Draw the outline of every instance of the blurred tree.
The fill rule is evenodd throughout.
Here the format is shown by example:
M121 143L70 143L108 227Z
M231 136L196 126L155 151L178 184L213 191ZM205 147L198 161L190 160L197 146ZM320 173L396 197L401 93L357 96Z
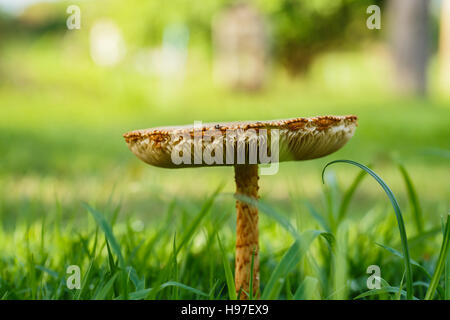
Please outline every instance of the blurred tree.
M247 3L243 2L239 2L234 5L226 9L218 14L213 21L214 66L214 74L216 81L224 84L236 90L256 91L262 89L265 79L266 67L268 60L268 41L266 23L265 19L254 7Z
M35 35L50 32L63 32L67 30L66 21L67 17L66 8L62 3L55 3L39 2L41 3L36 3L29 6L19 15L14 28L16 32L18 28L21 32Z
M398 91L403 94L425 95L427 78L426 74L427 64L429 56L429 0L391 0L388 5L389 29L390 40L393 60L395 65L396 79L396 86Z
M443 0L442 3L441 17L440 32L439 53L440 61L440 75L441 87L445 93L450 94L450 0Z
M273 32L273 42L274 54L290 73L295 75L305 71L317 55L327 50L338 48L356 47L366 39L376 37L380 34L367 29L366 24L367 15L366 10L368 6L374 4L383 7L383 2L379 0L317 0L313 1L295 0L259 0L260 5L269 16Z

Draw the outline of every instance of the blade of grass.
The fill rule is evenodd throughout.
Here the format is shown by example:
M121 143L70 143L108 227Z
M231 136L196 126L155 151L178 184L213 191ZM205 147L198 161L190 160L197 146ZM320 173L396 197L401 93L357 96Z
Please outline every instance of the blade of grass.
M319 293L319 283L318 279L310 276L307 276L299 286L295 293L293 297L294 300L318 300L319 298L318 291Z
M103 231L112 249L118 257L120 266L123 267L125 266L124 258L123 258L120 246L113 233L111 227L104 217L100 212L88 205L88 204L84 203L84 207L91 213L97 223Z
M367 172L363 171L356 176L356 177L347 191L346 191L339 207L337 223L339 224L346 216L349 204L357 188L363 179Z
M253 300L255 292L254 294L253 289L253 276L254 260L255 250L253 250L252 254L250 270L250 274L249 289L249 299L252 300Z
M344 300L347 298L348 290L348 263L347 259L348 245L348 224L349 223L345 222L340 225L337 231L336 238L336 247L335 254L332 258L333 262L333 272L332 274L333 278L334 292L333 299L340 300Z
M202 207L198 215L192 220L191 224L187 227L187 231L184 233L182 238L181 239L180 243L176 249L175 254L177 255L179 252L186 244L191 238L197 229L200 225L201 222L206 215L209 211L213 204L216 197L223 187L223 185L220 185L214 192L205 202Z
M442 227L435 227L433 228L425 231L421 234L419 234L415 236L409 238L408 241L409 247L413 247L417 245L422 245L424 240L426 240L426 239L434 236L442 231Z
M183 289L195 294L205 297L209 297L209 295L199 290L183 284L175 281L170 281L159 285L158 290L168 287L175 287ZM139 300L144 299L148 296L150 292L154 291L154 288L146 288L148 289L143 289L132 292L129 296L131 300ZM122 299L122 297L121 295L114 300L118 300Z
M145 284L143 280L139 278L136 271L133 267L129 266L127 268L127 272L131 281L134 286L136 291L140 290L145 289Z
M447 254L447 257L445 265L445 273L444 286L445 290L444 295L445 300L450 300L450 254Z
M376 242L374 243L388 251L394 255L402 259L404 259L404 257L402 253L388 246ZM428 271L422 266L419 263L412 259L410 259L410 263L418 268L419 268L430 280L432 277Z
M107 240L107 245L110 244L112 249L117 256L119 261L119 265L121 269L121 279L122 285L124 292L124 299L128 299L128 286L127 284L128 280L128 276L126 270L125 261L122 254L120 245L113 233L112 229L110 225L105 218L103 214L91 207L87 203L83 203L84 207L91 213L97 223L103 231Z
M279 281L285 278L288 273L295 267L305 254L313 240L323 232L314 230L312 231L307 231L298 236L297 239L289 249L284 255L272 273L268 281L262 294L261 299L265 300L270 299L276 299L281 288Z
M46 273L52 277L56 279L58 279L60 278L58 273L52 270L40 265L36 265L38 266L35 266L35 268L42 271Z
M116 272L108 281L98 293L94 298L94 300L103 300L107 298L113 288L115 280L121 274L118 272Z
M231 300L236 300L237 296L236 297L236 292L235 285L231 268L228 262L225 251L221 242L219 235L217 233L217 238L219 246L221 252L222 260L224 267L225 275L227 286L229 298Z
M108 258L108 262L111 274L113 274L116 270L116 262L114 260L114 256L113 256L110 248L109 243L107 239L105 239L106 246L107 248Z
M427 154L436 156L448 159L450 159L450 150L437 148L427 148L425 149L424 150L424 154Z
M263 213L277 222L281 227L287 231L292 235L294 239L302 239L299 233L289 221L289 220L279 213L274 209L265 203L260 200L256 200L241 194L237 194L233 196L240 201L244 202L248 204L256 207ZM319 233L332 247L334 242L334 237L331 233L322 231L315 231Z
M146 298L152 290L152 288L147 288L149 289L143 289L132 292L129 295L129 299L132 300L142 300ZM120 296L116 298L114 299L116 300L122 300L123 298L124 297Z
M398 292L396 293L395 298L397 300L401 300L402 293L403 289L404 280L405 276L405 272L404 272L401 279Z
M298 236L298 232L287 219L271 207L260 200L256 200L247 196L240 194L235 194L234 197L238 200L246 203L253 206L257 207L260 211L264 213L268 216L276 221L281 226L292 235L294 236L294 238Z
M354 165L365 171L373 177L380 185L387 195L393 207L394 211L396 215L401 240L402 244L402 249L404 257L404 262L406 271L406 275L407 299L410 300L413 298L413 280L411 264L406 231L404 224L403 217L400 208L396 199L394 195L390 189L380 177L376 173L366 166L354 161L350 160L336 160L326 164L322 172L322 180L324 183L324 173L327 167L333 164L338 163L345 163Z
M410 177L407 171L403 165L399 164L398 166L406 185L409 199L411 205L418 234L422 233L424 229L423 224L424 224L423 219L423 215L421 207L414 187Z
M194 288L178 282L174 281L168 281L160 286L161 289L172 286L175 286L182 289L186 290L190 292L204 297L208 297L208 294L205 293L200 290Z
M174 278L177 283L178 279L178 266L177 262L176 245L176 233L174 234L173 243L173 251L172 255L173 259L172 261L173 265L172 267L174 272ZM178 287L174 286L174 290L173 295L175 300L179 299L178 298Z
M77 293L75 296L75 300L78 300L84 297L84 293L86 292L88 286L87 284L90 280L92 274L93 260L90 263L87 271L86 274L83 279L80 290L79 289Z
M317 211L309 201L305 200L305 204L308 210L311 215L319 224L325 231L330 232L331 232L331 229L324 217Z
M328 224L330 227L332 233L336 233L337 225L336 217L337 210L336 205L337 201L335 201L336 197L338 193L338 188L336 178L334 172L329 172L331 173L327 175L327 179L329 187L324 188L323 193L325 199Z
M443 241L441 247L434 274L431 281L428 289L425 296L425 300L429 300L433 299L435 293L439 283L440 278L444 270L445 264L447 257L450 245L450 214L448 214L444 232Z
M219 295L215 295L216 289L220 282L220 281L218 278L211 287L211 288L208 295L208 300L214 300L218 299L217 296L218 298L221 294L221 289L218 294ZM222 288L223 290L223 287Z
M364 297L372 296L375 295L379 295L387 293L397 294L399 292L400 288L398 287L386 287L378 289L373 289L365 292L355 297L354 300L363 298ZM406 291L402 290L400 291L402 296L406 296L407 295ZM414 298L414 300L417 300L417 298Z

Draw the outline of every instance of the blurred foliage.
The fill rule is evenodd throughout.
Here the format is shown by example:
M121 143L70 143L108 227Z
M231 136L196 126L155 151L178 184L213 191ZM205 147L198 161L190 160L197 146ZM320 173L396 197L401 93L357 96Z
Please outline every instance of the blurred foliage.
M261 1L269 4L267 13L273 27L274 51L276 57L292 73L302 72L310 65L313 58L327 50L354 46L367 39L372 39L380 34L367 29L366 24L367 15L366 8L370 5L375 4L383 7L383 1L364 0L310 1L289 0L269 1Z
M381 32L366 29L366 9L371 3L383 7L383 0L321 0L313 1L291 0L256 0L251 2L266 16L271 35L272 56L293 74L304 71L318 54L330 49L354 47L368 40L378 37ZM211 51L211 22L215 14L238 2L227 0L195 1L182 0L162 1L148 1L142 0L116 1L97 0L88 2L78 2L82 12L82 28L91 25L94 20L103 17L113 19L121 28L129 45L133 47L152 46L160 44L165 26L172 23L183 23L189 27L191 45ZM69 3L64 1L52 3L40 3L30 6L16 18L0 15L1 31L5 37L15 37L19 35L34 35L50 33L58 33L66 30L65 21L67 17L66 8Z

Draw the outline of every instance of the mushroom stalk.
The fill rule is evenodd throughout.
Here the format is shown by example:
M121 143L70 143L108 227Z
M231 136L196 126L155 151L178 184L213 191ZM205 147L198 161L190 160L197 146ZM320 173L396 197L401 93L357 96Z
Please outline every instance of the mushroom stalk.
M240 294L239 298L245 300L250 297L246 294L250 292L250 282L252 259L253 256L253 278L252 283L253 291L253 297L259 297L259 258L258 229L258 208L247 203L237 200L236 205L237 218L236 233L235 281L236 293ZM236 194L240 194L253 199L258 199L258 164L244 164L242 165L235 165Z

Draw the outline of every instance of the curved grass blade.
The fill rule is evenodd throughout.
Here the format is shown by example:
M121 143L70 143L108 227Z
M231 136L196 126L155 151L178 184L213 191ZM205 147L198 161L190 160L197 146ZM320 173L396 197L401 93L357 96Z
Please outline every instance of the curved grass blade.
M361 298L375 295L379 295L387 293L398 294L400 289L397 287L386 287L378 289L373 289L365 292L361 294L354 298L355 300L357 299L361 299ZM401 290L400 293L402 296L406 296L408 294L403 290ZM414 300L417 300L417 298L414 298Z
M279 213L274 209L260 200L256 200L244 195L239 194L235 194L234 197L238 200L244 202L248 204L256 207L263 213L277 222L281 227L287 231L296 239L302 239L299 233L293 225L289 221L289 220ZM329 243L332 248L335 241L333 234L328 232L320 231L315 232L319 232L322 237Z
M418 198L417 194L414 187L411 179L408 173L405 168L402 164L399 164L398 166L405 182L407 189L408 195L413 212L417 231L420 235L422 233L424 229L423 224L424 224L423 219L423 215L421 207Z
M231 300L237 300L235 285L231 268L228 262L225 251L221 242L219 235L217 233L217 238L219 245L219 247L221 252L222 260L224 267L225 274L228 292L229 298Z
M43 266L39 265L38 264L35 268L41 271L46 273L52 277L56 279L60 279L60 277L58 273L57 272Z
M391 247L376 242L377 245L383 248L399 258L404 259L404 257L402 253L398 251ZM410 259L410 263L415 266L419 269L430 279L432 278L431 274L421 265L419 263L412 259Z
M428 148L424 150L424 153L427 154L436 156L448 159L450 159L450 150L437 148Z
M174 281L169 281L165 283L163 283L160 287L160 289L167 288L165 287L175 286L182 289L186 290L194 294L206 297L208 297L208 294L205 293L200 290L194 288L178 282Z
M148 288L150 289L143 289L132 292L129 295L129 299L132 300L141 300L145 299L152 290L152 288ZM124 298L121 295L114 300L120 300Z
M415 236L408 238L408 243L410 248L418 245L422 245L424 240L425 240L428 238L432 237L441 232L442 232L442 227L435 227L433 228L425 231L421 234L419 234Z
M244 202L257 208L268 216L272 218L276 221L287 231L292 235L297 238L298 232L287 219L271 207L260 200L257 200L247 196L240 194L235 194L234 197L238 200Z
M369 168L357 162L350 160L336 160L326 164L322 172L322 181L324 184L324 173L327 167L333 164L338 163L345 163L354 165L365 171L373 177L380 185L383 189L387 195L393 207L397 219L402 245L402 249L403 253L406 272L406 280L407 294L406 296L409 301L413 298L413 283L412 270L410 260L410 256L408 247L406 231L401 211L397 201L394 195L390 189L380 177L373 171Z
M308 210L311 215L319 224L325 231L330 232L331 232L331 229L324 217L317 211L309 201L305 200L305 204Z
M434 273L428 289L426 293L425 300L430 300L433 298L439 283L440 278L444 270L446 260L450 245L450 214L447 215L447 220L444 232L443 240L435 271Z
M175 281L169 281L159 286L157 290L163 289L163 288L172 286L183 289L195 294L206 297L210 297L207 294L199 290L183 284ZM135 291L129 294L129 298L132 300L141 300L147 298L150 292L154 291L154 289L152 288L146 288L148 289L143 289ZM118 300L122 299L122 297L121 295L114 300Z

